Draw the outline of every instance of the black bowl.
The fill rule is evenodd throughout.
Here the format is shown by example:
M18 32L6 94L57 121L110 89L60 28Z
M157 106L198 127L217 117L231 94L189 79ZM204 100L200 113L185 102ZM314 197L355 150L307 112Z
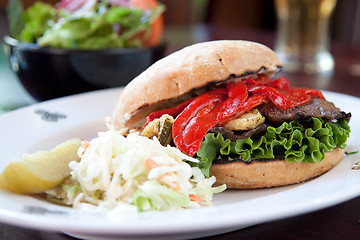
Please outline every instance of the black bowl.
M143 71L156 61L163 57L165 53L165 44L154 47L146 48L131 48L100 50L71 50L52 48L44 48L40 47L36 44L20 42L10 37L6 36L4 39L4 45L11 69L16 73L20 81L24 87L34 99L41 101L89 91L114 87L124 86Z

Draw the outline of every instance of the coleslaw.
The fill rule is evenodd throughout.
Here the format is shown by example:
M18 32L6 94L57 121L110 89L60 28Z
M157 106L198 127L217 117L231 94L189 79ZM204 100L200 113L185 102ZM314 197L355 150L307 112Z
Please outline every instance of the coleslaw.
M83 141L81 146L78 150L78 154L81 159L79 163L74 161L69 164L71 170L71 177L58 187L47 192L49 197L78 209L93 209L130 211L173 210L211 205L213 194L226 190L226 185L215 187L211 186L216 182L215 177L206 178L198 167L191 167L187 162L196 162L199 161L182 153L179 149L169 146L162 146L156 138L149 139L136 133L130 133L125 137L118 131L111 129L105 132L100 132L97 137L89 142Z

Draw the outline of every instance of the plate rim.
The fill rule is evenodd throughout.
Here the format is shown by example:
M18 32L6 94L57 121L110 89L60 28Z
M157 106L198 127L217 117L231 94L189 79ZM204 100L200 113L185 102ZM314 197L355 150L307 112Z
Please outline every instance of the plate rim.
M333 197L318 204L311 205L311 206L304 209L304 205L309 204L307 203L300 204L290 213L283 212L274 217L272 212L268 212L261 221L255 217L246 221L242 218L233 217L231 221L227 221L223 215L222 220L226 221L222 224L218 225L218 220L209 221L207 226L201 225L201 227L193 225L185 229L185 225L181 229L181 233L188 233L213 229L235 228L240 228L243 226L256 224L307 213L329 207L354 198L360 195L360 185L360 184L353 187L359 190L348 189L344 192L350 192L345 195ZM34 215L14 213L13 211L7 210L0 207L0 222L18 226L21 227L28 227L41 230L59 231L66 232L76 232L83 233L86 229L86 233L94 234L99 233L107 235L111 234L124 235L132 234L129 232L124 232L124 229L114 229L113 224L106 227L100 226L89 229L85 225L81 225L80 229L63 222L56 224L39 226L37 223L42 221L43 217ZM115 88L113 89L109 89L101 90L79 94L51 100L38 103L18 109L0 116L0 123L5 118L10 118L16 115L20 115L25 111L31 110L46 105L51 105L55 103L60 105L77 99L107 95L111 92L115 95L120 93L123 88ZM342 93L327 91L323 91L324 95L334 95L334 96L350 98L360 102L360 98ZM143 234L159 234L159 229L150 229L149 226ZM164 229L161 234L167 234L174 233L174 229L168 229L168 231ZM28 220L27 224L24 225L23 220ZM0 190L0 197L5 193ZM243 203L231 203L237 205ZM183 211L193 211L191 209ZM10 221L6 221L7 216ZM303 183L299 186L306 184L308 183ZM23 221L17 221L21 219ZM189 231L183 231L187 229ZM103 232L104 229L106 233Z

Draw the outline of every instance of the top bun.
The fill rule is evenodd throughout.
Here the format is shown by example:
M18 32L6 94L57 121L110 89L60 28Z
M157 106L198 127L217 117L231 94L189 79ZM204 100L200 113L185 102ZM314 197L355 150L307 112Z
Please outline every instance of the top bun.
M151 66L128 84L124 89L119 98L114 110L112 122L115 128L132 127L136 127L143 126L146 116L152 112L161 109L173 106L188 97L190 92L194 93L196 89L206 86L218 84L227 80L231 77L240 77L258 73L262 73L270 75L279 70L282 66L281 62L275 53L269 48L261 44L253 42L237 40L220 40L195 44L184 48L158 61ZM168 101L170 99L174 99L169 106Z

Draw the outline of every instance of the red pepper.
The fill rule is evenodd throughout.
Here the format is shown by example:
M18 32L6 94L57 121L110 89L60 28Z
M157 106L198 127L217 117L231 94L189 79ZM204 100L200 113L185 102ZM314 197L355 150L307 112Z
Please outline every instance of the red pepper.
M278 90L280 91L278 92L291 101L291 107L299 106L305 104L309 101L311 100L312 96L316 96L325 99L321 92L317 90L311 89L304 89L302 88L289 86L288 88L283 90Z
M283 95L278 92L275 88L267 86L251 86L253 87L249 87L249 92L251 92L253 94L263 94L276 106L284 110L285 110L289 109L292 105L292 102L287 98Z
M203 94L216 94L223 95L227 96L228 94L228 93L227 89L222 87L223 88L217 88L209 91Z
M207 132L212 126L216 124L216 115L227 96L222 94L215 94L213 90L213 93L209 92L201 95L195 98L176 118L173 124L172 131L173 136L173 140L175 144L180 150L189 155L192 156L196 153L199 148L203 138ZM193 139L198 139L198 141L194 141ZM190 127L186 125L194 126Z
M288 79L284 77L280 77L280 78L274 80L271 84L272 87L283 90L288 88L290 84Z
M203 139L209 130L211 128L215 126L218 122L217 115L222 105L222 101L214 103L211 109L209 109L206 111L202 111L195 117L190 120L183 131L183 143L186 149L185 154L186 152L189 156L193 156L199 149Z
M308 102L311 98L311 95L309 95L305 93L305 89L292 87L289 87L289 88L281 92L282 95L287 98L290 99L291 103L291 107L299 106L304 104Z
M162 115L167 114L173 117L175 117L180 113L181 113L186 106L193 100L194 100L194 96L193 98L188 99L183 102L180 104L172 108L160 110L155 112L153 112L149 115L147 117L145 121L145 126L146 126L152 121L157 118L160 118Z
M277 79L273 80L272 80L265 75L261 74L255 81L253 78L243 79L243 82L248 85L265 86L269 86L273 87L277 89L284 89L288 88L290 84L288 79L284 77L281 77Z
M244 82L242 83L245 83L247 85L257 85L257 82L252 78L248 78L246 79L241 80Z
M321 98L324 99L325 99L325 98L322 93L321 91L314 89L305 89L305 94L310 95L316 96Z
M222 116L220 111L219 113L218 116L218 121L220 126L231 120L235 119L239 117L243 114L260 105L267 102L267 98L265 95L261 94L256 94L258 95L253 95L246 99L242 105L237 107L237 113L231 116Z
M321 92L317 90L311 89L306 89L295 87L290 86L288 78L282 77L272 81L265 75L261 75L256 81L251 78L242 80L248 85L249 92L253 94L265 94L272 103L276 106L284 110L307 103L311 99L311 95L320 97L324 98Z
M172 108L165 109L154 112L148 115L145 121L145 126L146 126L152 121L157 118L160 118L162 115L167 114L175 118L175 117L183 111L185 107L191 103L196 97L195 97L188 99L183 102L180 104ZM227 90L224 88L216 88L218 89L214 89L206 93L213 94L218 94L227 95Z
M240 96L244 98L246 98L248 94L247 93L247 86L241 81L234 81L236 82L231 82L227 84L226 83L226 87L228 91L228 97L230 98L234 98L234 97L238 98Z
M146 120L146 125L155 118L160 117L164 114L168 114L176 117L172 129L174 143L180 150L192 157L199 149L203 139L210 128L218 125L222 125L231 120L237 118L257 106L269 101L278 107L284 110L307 103L313 96L324 98L320 91L312 89L306 89L290 86L288 79L281 77L273 81L266 76L261 74L255 81L253 78L244 79L226 84L226 88L221 88L215 89L188 100L173 108L158 111L150 114Z
M235 114L239 109L247 98L248 96L247 86L241 81L236 81L238 82L232 82L226 85L226 86L228 90L228 98L224 103L218 114L218 119L223 119L231 116Z
M242 81L246 84L248 85L265 86L271 86L271 85L273 81L265 75L264 74L260 74L255 80L252 78L243 79Z

